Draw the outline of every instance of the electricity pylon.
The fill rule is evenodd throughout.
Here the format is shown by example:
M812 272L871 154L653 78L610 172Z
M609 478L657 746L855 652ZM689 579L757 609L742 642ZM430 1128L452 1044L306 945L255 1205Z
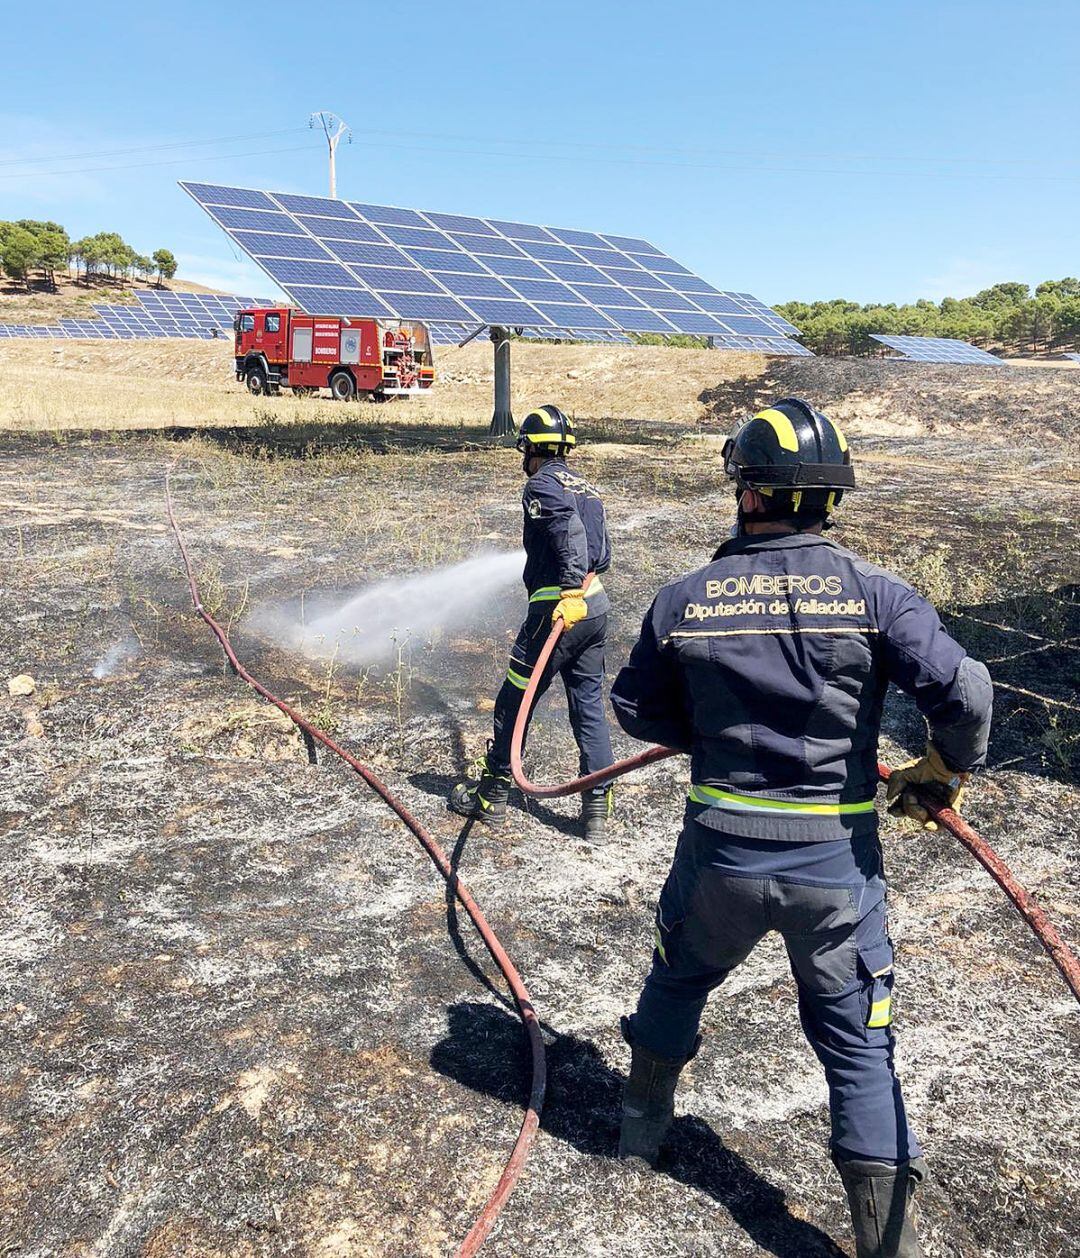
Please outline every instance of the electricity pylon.
M347 123L329 111L318 111L309 118L309 127L314 129L317 123L321 126L326 137L329 154L329 194L331 199L336 199L336 169L335 162L336 148L342 136L346 134L349 144L352 140L352 133Z

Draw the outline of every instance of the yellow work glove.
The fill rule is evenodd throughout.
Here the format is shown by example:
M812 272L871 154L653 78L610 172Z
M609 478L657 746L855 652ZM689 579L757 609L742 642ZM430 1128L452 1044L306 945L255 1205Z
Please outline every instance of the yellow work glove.
M583 589L564 589L552 615L552 624L561 618L566 630L570 630L573 626L586 617L588 611Z
M888 812L894 816L905 816L919 823L927 830L935 831L939 828L925 807L921 806L912 787L916 787L934 800L959 812L965 784L971 776L968 772L958 773L948 768L935 747L928 742L926 752L922 758L905 763L892 771L887 784Z

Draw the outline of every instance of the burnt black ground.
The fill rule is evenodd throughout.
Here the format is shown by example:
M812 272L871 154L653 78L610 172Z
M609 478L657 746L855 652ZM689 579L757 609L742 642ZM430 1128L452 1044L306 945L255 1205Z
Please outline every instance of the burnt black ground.
M443 808L442 795L482 744L521 598L514 590L435 645L413 644L400 669L335 670L288 655L248 631L241 609L414 571L468 555L481 537L516 544L518 473L513 453L370 442L339 425L315 458L275 458L273 433L254 452L232 439L3 439L3 659L38 682L33 696L0 701L0 871L3 877L0 1201L3 1251L29 1255L450 1254L493 1184L519 1124L529 1065L520 1029L482 946L417 845L355 778L334 762L309 766L298 738L228 673L209 634L192 616L163 511L161 473L180 453L176 496L208 597L256 674L326 722L384 776L446 844L522 972L549 1033L550 1096L536 1150L487 1250L493 1255L821 1255L851 1252L842 1194L824 1152L828 1116L818 1067L802 1041L783 950L768 940L709 1005L704 1049L687 1074L670 1160L663 1174L640 1174L610 1157L626 1051L616 1030L648 964L651 912L677 835L686 766L664 761L623 786L610 840L591 848L576 836L573 802L515 805L505 831L460 830ZM899 974L898 1064L934 1173L922 1207L927 1255L1067 1255L1077 1236L1077 1009L1055 971L999 892L953 840L884 823ZM838 539L907 574L944 606L951 630L987 659L1000 689L990 769L971 790L968 815L1077 946L1077 550L1071 432L1039 447L983 442L975 420L969 435L852 435L866 489L846 503ZM615 539L613 666L624 656L656 586L706 559L731 520L714 429L638 438L633 425L610 423L580 462L606 491ZM574 762L561 699L544 705L529 751L538 778L564 777ZM893 762L920 750L921 727L904 699L889 702L884 757ZM1022 382L998 387L1002 414L1024 405Z

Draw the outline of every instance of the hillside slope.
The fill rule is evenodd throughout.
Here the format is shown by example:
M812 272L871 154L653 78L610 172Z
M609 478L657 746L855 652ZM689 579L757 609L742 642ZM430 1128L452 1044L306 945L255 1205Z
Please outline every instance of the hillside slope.
M17 324L52 324L66 318L94 318L92 306L96 304L127 304L134 301L133 290L158 286L144 281L113 281L103 276L95 276L90 286L61 271L56 277L57 292L49 292L38 284L28 293L24 285L8 280L0 280L0 323ZM161 291L208 293L219 291L191 281L175 279L161 284Z

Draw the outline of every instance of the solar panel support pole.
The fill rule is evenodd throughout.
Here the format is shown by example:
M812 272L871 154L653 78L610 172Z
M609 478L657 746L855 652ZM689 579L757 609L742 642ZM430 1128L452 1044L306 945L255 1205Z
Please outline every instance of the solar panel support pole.
M514 432L515 426L511 408L511 342L507 328L492 326L490 330L490 336L494 349L494 411L489 431L491 436L504 436Z

